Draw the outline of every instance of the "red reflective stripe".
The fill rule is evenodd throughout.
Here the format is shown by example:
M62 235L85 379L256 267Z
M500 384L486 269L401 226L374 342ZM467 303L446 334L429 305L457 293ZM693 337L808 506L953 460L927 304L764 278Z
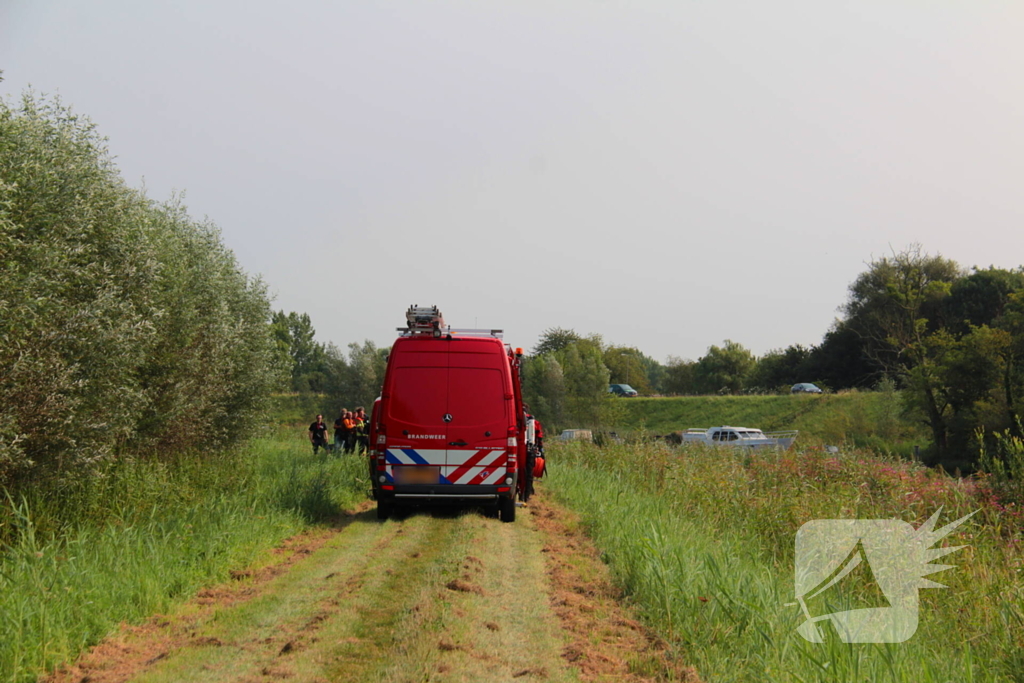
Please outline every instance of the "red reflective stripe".
M447 479L452 482L455 482L465 474L474 466L490 453L491 451L482 450L484 451L479 451L454 471L447 476ZM449 454L453 452L450 450Z
M492 470L485 469L481 468L481 472L470 480L467 484L474 485L482 483L486 477L494 473Z
M487 476L493 475L496 469L502 467L500 462L503 458L503 454L498 453L499 457L492 462L480 466L481 472L469 481L464 483L472 485L481 484Z

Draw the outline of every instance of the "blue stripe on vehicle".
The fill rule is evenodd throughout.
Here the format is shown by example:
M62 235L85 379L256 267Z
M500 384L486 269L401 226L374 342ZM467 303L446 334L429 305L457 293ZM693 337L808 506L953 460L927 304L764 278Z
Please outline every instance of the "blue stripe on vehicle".
M386 483L394 483L394 480L392 475L390 471L385 471Z
M402 454L411 460L417 465L430 465L430 463L417 452L413 449L398 449ZM386 460L389 464L408 465L410 463L402 459L389 448L386 452ZM439 484L450 485L453 483L443 475L439 473ZM386 473L388 482L393 483L392 473L389 469Z
M423 465L428 465L429 463L413 449L404 449L404 448L400 450L407 456L413 460L414 464Z

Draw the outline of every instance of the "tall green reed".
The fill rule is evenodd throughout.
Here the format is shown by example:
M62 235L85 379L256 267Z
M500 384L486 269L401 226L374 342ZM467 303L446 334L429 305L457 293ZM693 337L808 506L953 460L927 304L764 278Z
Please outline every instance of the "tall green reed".
M176 469L154 462L130 461L110 467L89 489L70 487L69 506L80 518L58 510L58 502L40 497L7 500L3 520L7 542L0 547L0 681L32 681L41 672L71 658L109 633L118 623L138 621L192 595L199 587L227 578L229 570L250 564L283 538L313 523L325 523L366 496L365 458L352 456L312 455L307 443L279 438L262 440L221 461L184 463Z
M997 681L1022 676L1020 648L1024 645L1021 536L1019 521L991 505L984 488L906 463L854 453L835 459L819 452L743 453L713 449L672 449L646 444L601 449L577 445L553 449L550 485L558 496L582 515L616 576L651 625L679 647L682 655L709 681ZM957 567L932 577L951 588L921 591L921 624L912 640L898 644L807 643L795 631L803 618L794 603L793 552L796 529L810 519L847 518L897 518L918 524L943 504L945 521L980 508L981 512L950 539L950 545L971 544L946 562ZM853 608L861 596L854 590L836 595L828 611Z

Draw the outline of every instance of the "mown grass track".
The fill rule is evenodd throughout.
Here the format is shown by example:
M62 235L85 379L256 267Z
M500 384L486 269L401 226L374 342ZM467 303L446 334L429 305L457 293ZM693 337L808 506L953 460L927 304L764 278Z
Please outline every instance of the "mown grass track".
M355 514L341 527L307 546L299 542L292 550L291 567L245 573L235 584L207 591L172 616L155 619L143 628L127 629L51 680L102 683L117 681L159 682L172 681L387 681L578 680L578 670L563 657L567 640L551 607L543 550L545 540L527 517L511 526L476 514L414 514L399 520L378 523L371 510Z

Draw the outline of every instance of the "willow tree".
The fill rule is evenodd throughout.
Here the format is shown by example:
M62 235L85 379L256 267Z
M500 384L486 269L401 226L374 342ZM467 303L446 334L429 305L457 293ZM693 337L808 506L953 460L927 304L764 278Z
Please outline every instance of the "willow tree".
M156 204L124 183L94 125L62 104L29 94L16 104L0 102L0 324L0 484L37 473L61 473L121 453L163 453L212 448L237 440L255 420L275 379L274 348L268 325L270 311L263 285L245 275L213 225L192 220L178 203Z

